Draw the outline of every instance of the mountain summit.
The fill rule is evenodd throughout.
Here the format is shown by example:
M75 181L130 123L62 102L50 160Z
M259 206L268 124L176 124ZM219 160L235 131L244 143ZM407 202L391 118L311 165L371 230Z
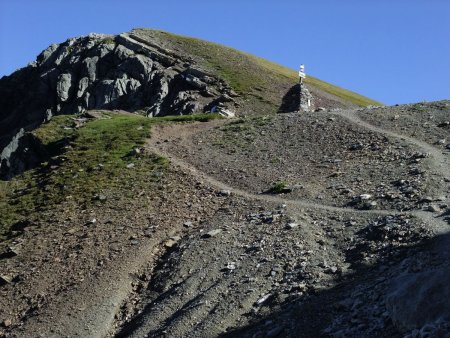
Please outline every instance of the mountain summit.
M0 80L0 117L1 167L0 192L0 338L31 337L357 337L447 337L450 330L450 170L450 101L383 107L368 99L310 77L299 84L296 72L233 49L195 39L152 30L140 29L116 36L93 34L48 47L32 64Z
M30 165L13 159L17 149L30 148L22 144L27 133L56 115L76 114L95 109L119 109L151 117L216 112L226 115L258 115L294 109L291 102L296 95L297 73L292 70L251 55L220 45L200 40L149 29L136 29L128 33L116 35L92 34L82 37L70 39L60 44L53 44L41 53L34 62L10 75L0 79L0 169L4 177L21 171ZM379 103L359 95L310 77L307 81L307 86L312 95L315 107L332 108L347 108L371 105Z

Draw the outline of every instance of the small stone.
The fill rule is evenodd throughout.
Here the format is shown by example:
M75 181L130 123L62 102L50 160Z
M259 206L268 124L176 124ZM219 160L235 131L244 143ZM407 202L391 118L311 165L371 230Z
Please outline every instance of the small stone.
M130 163L126 165L126 168L130 169L134 167L136 165L134 163Z
M271 294L270 293L263 296L259 299L256 302L257 305L261 305L265 302L270 298Z
M208 232L201 237L205 238L209 238L214 237L219 234L222 230L220 229L216 229L212 230Z
M364 206L368 209L373 209L377 207L377 202L375 201L371 201L367 203Z
M329 269L330 272L334 274L338 272L339 269L335 266L331 266Z
M129 155L131 156L135 156L141 154L141 149L139 148L134 148L134 149L130 151Z
M3 321L3 326L6 327L10 327L12 325L12 321L9 319Z
M9 275L0 275L0 286L3 285L12 283L13 279L13 277Z
M227 264L226 267L227 270L232 271L236 269L236 264L235 262L231 262Z
M95 200L104 201L107 199L106 195L100 194L98 194L94 196L94 198Z
M305 291L307 290L307 284L305 283L299 283L297 287L298 287L299 290L304 292Z
M164 244L164 246L167 248L171 248L176 246L177 245L177 241L174 240L174 239L171 239L167 240Z
M289 229L294 229L298 227L299 225L299 224L291 222L292 223L289 223L285 226Z
M434 205L429 205L427 208L428 211L433 212L440 212L441 210L438 206Z
M368 194L362 194L359 196L361 200L368 200L372 198L372 195Z
M183 222L183 226L187 228L189 228L193 226L193 223L189 221L188 221L184 223Z
M229 190L221 190L219 193L220 196L229 196L231 195L231 191Z
M364 145L360 143L355 143L351 145L350 144L349 150L354 151L358 150L362 150L364 147Z

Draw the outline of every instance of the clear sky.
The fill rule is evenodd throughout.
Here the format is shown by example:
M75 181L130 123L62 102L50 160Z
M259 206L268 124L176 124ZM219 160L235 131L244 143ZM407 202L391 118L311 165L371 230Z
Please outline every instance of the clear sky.
M306 63L306 72L321 79L357 92L387 104L406 103L444 99L450 99L450 0L228 0L224 1L204 0L162 0L158 1L146 0L0 0L0 76L7 75L31 61L50 44L64 41L68 38L95 32L112 34L128 31L136 27L156 28L184 35L193 36L220 43L269 59L297 70L300 63Z

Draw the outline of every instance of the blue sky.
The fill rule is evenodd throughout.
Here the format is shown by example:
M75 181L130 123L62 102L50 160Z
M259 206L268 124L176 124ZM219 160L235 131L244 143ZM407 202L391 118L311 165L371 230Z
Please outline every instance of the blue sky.
M201 38L231 46L297 69L300 63L305 63L307 72L321 79L357 92L387 104L404 103L450 99L450 0L276 0L240 0L216 1L212 0L156 1L146 0L109 1L81 0L74 1L30 0L0 0L0 76L7 75L31 61L50 44L64 41L68 38L93 32L106 33L118 33L130 30L135 27L148 27Z

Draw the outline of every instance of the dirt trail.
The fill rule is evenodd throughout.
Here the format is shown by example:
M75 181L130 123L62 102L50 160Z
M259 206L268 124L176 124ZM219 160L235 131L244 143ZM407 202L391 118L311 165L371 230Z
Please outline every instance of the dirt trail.
M133 274L143 268L153 275L152 265L159 259L161 244L171 236L160 234L116 263L117 270L106 272L102 275L85 281L82 287L62 297L56 306L59 310L57 316L52 309L38 317L31 318L24 329L28 332L35 332L38 337L43 326L52 330L45 333L46 337L68 336L73 337L104 337L112 334L117 326L123 324L117 322L116 315L133 292L132 284L135 279ZM228 184L200 170L183 159L170 152L170 140L181 139L188 149L194 147L191 136L197 133L204 132L225 124L226 119L204 123L157 125L152 130L152 136L146 144L146 150L168 158L171 163L192 177L194 181L202 182L216 190L230 191L231 195L252 202L272 204L285 204L291 215L300 214L306 209L315 212L334 213L370 219L378 216L399 215L412 215L426 223L435 234L448 233L448 224L437 214L420 210L405 212L394 210L362 210L328 205L307 200L295 200L285 196L252 193ZM338 115L363 128L394 138L423 150L430 154L430 163L443 179L450 180L448 169L450 166L448 157L436 148L422 141L371 125L356 115L356 111L334 111L329 114ZM153 331L149 328L157 324L151 311L145 321L139 323L140 327L136 329L135 336ZM321 226L311 223L302 228L303 236L312 242ZM340 248L329 245L327 252L318 251L322 260L330 255L336 257L344 255ZM228 318L230 325L238 327L237 319L248 310L241 309ZM196 288L197 282L194 277L192 285L186 287L186 302L190 299L188 293ZM444 241L436 243L435 247L444 249L449 246L448 235ZM187 232L180 223L178 233L183 239ZM211 286L211 295L218 291ZM173 300L164 300L169 306ZM249 299L250 308L254 294ZM78 302L82 293L83 302Z
M390 215L398 212L394 210L358 210L347 208L343 208L299 200L291 200L288 198L284 198L272 195L260 194L253 194L238 188L230 186L199 170L192 165L158 147L156 143L151 139L148 149L162 156L169 158L172 163L189 172L199 179L204 181L221 190L227 190L236 195L252 200L256 200L270 202L277 202L283 204L304 208L313 208L317 209L347 213L357 213L371 215ZM155 140L163 136L167 136L167 130L165 130L163 134L156 136Z
M448 225L439 215L419 210L404 212L393 210L360 210L342 207L337 207L305 200L295 200L282 196L252 193L228 184L213 176L206 173L182 158L170 151L171 144L181 142L187 151L194 151L198 146L192 140L191 136L197 133L205 132L223 124L224 120L210 123L199 123L187 125L172 125L155 127L152 132L152 137L147 144L147 150L168 158L171 162L183 172L188 174L218 190L228 191L238 199L264 204L285 204L287 212L291 215L300 215L306 210L315 214L324 215L331 213L369 220L378 216L397 215L402 214L416 217L427 225L430 230L436 235L448 232ZM186 304L191 304L196 294L200 300L198 304L202 304L203 297L216 306L215 300L221 298L220 290L229 288L225 280L220 279L217 285L210 284L212 276L193 273L186 284L181 284L172 291L180 296L172 298L168 297L147 301L148 308L122 332L120 336L142 337L149 333L160 333L167 329L180 335L187 334L193 328L186 328L192 317L196 317L196 332L222 332L228 327L219 325L213 329L209 326L217 325L218 316L230 327L239 327L239 320L251 311L251 304L255 299L255 295L249 296L249 305L244 305L238 309L229 309L234 315L229 314L225 311L212 314L206 309L201 307L196 310L190 308L185 309ZM318 250L314 243L316 235L323 230L322 225L313 222L302 224L302 237L305 241L305 245L314 250L317 261L323 261L330 257L345 260L345 244L342 248L338 239L324 235L324 239L327 243L327 251ZM387 136L397 138L406 143L411 144L431 154L432 165L438 168L444 167L447 159L431 146L423 142L372 126L362 121L349 111L336 113L365 128ZM220 257L216 247L208 247L207 243L198 243L187 241L178 260L182 261L183 255L197 257L198 253L189 251L201 246L202 253L207 252L207 256ZM442 253L448 245L448 235L441 240L436 241L433 246L437 253ZM176 320L171 319L172 311L162 314L162 309L181 309ZM207 291L208 297L204 294L198 295L198 285L202 285ZM375 275L369 274L367 277L370 287ZM264 293L270 293L270 287L262 285ZM241 235L243 241L245 237L252 238L251 234ZM170 270L169 275L176 275L177 270ZM341 297L340 291L336 291L335 297ZM211 267L214 261L204 263ZM180 262L178 266L182 270L184 265ZM185 279L184 274L180 272L180 276ZM283 246L283 250L287 250L288 246ZM231 333L232 337L240 335ZM157 271L153 271L157 275L161 274ZM275 237L281 238L279 233ZM224 242L228 243L226 239L222 238ZM317 266L316 261L313 266ZM242 299L242 295L237 298Z
M423 150L431 155L431 161L434 166L445 179L450 180L450 165L449 156L445 155L442 151L435 147L423 141L388 130L377 127L363 120L358 116L356 110L341 110L337 111L332 111L329 113L343 117L351 122L371 131L382 134L386 136L395 138L417 147Z
M189 126L181 125L159 126L153 129L153 136L147 143L148 150L152 151L168 158L172 163L189 172L196 177L222 190L227 190L239 196L252 200L257 200L269 202L276 202L288 205L292 207L308 208L345 213L353 213L365 215L392 215L402 213L412 214L428 222L432 220L435 226L442 230L446 228L445 224L438 219L432 216L427 212L418 211L402 212L395 210L360 210L348 208L337 207L304 200L293 200L277 196L264 194L254 194L235 187L230 186L205 173L200 171L195 167L182 159L169 152L161 140L166 140L172 137L182 138L185 144L189 144L189 136L207 130L211 129L223 124L223 121L218 121L211 123L197 123ZM450 180L450 174L448 170L450 165L448 160L443 153L434 147L422 141L374 126L362 120L356 116L354 110L348 110L344 111L336 111L331 113L342 117L357 125L383 135L399 139L404 142L415 146L429 153L431 163L445 179Z

